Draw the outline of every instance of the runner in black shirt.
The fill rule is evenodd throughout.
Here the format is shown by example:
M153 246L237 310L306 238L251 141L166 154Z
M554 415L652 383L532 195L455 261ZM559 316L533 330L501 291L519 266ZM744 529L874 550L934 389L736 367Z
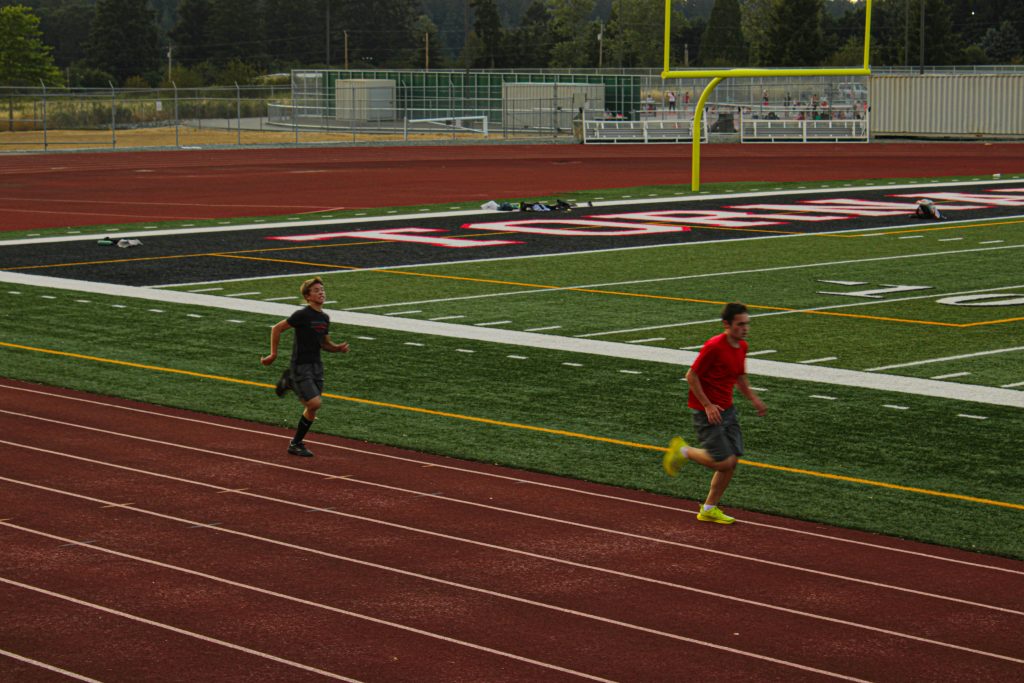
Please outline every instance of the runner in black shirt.
M270 366L276 358L281 333L288 329L295 328L295 338L289 367L284 372L275 389L279 398L290 389L294 391L305 407L294 436L288 447L288 453L311 458L314 454L306 448L303 439L311 426L321 405L321 398L324 382L324 373L320 350L345 353L350 350L346 341L336 345L328 336L329 318L322 310L326 297L323 282L318 276L302 283L300 292L307 303L306 307L295 312L288 318L274 325L271 331L271 350L268 356L261 358L261 364Z

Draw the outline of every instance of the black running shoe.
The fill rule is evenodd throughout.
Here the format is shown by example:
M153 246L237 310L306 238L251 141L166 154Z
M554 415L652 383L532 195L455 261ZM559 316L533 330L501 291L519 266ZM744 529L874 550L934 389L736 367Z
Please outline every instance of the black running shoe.
M315 455L310 451L308 450L303 442L298 443L290 443L287 450L289 454L305 457L312 457Z
M275 392L278 397L283 397L286 392L291 388L290 368L283 372L275 387Z

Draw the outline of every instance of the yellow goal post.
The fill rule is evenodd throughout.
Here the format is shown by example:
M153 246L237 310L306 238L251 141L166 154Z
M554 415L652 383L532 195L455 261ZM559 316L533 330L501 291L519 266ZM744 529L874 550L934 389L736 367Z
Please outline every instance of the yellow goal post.
M700 190L700 136L695 132L700 130L704 107L712 91L726 78L756 78L824 76L870 76L870 44L872 5L872 0L866 0L866 13L864 35L863 65L859 67L837 68L818 67L798 68L754 68L750 67L707 69L672 69L670 63L670 48L672 0L665 0L664 45L663 70L661 76L663 80L678 78L707 78L711 79L697 101L693 120L692 159L691 189L695 192Z

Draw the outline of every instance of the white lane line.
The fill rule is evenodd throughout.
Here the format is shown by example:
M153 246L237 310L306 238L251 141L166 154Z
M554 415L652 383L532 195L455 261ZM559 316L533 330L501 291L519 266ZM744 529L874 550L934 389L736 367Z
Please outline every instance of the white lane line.
M947 379L968 376L972 373L965 371L961 371L963 372L958 372L940 375L931 377L931 379L939 380L943 379Z
M1024 660L882 628L726 594L718 591L707 590L587 564L437 532L342 512L331 508L312 508L304 504L240 490L238 495L369 522L390 527L506 552L541 560L680 590L784 613L818 620L929 644L1020 663ZM487 589L467 585L386 565L379 564L228 528L218 525L211 525L133 506L121 508L124 510L231 535L378 569L510 600L560 612L564 612L624 627L710 647L723 648L717 645L602 617ZM370 617L311 602L210 575L193 570L126 554L106 548L93 542L87 544L73 539L66 539L16 525L8 521L0 520L0 525L15 528L31 533L64 541L68 544L138 560L254 590L317 607L361 618L374 619ZM82 461L207 488L222 490L217 485L115 464L93 459L29 446L30 449ZM109 501L65 490L0 476L0 480L19 485L77 499L108 505ZM344 482L380 487L452 502L463 502L440 495L421 492L377 484L347 477ZM763 658L763 656L740 650L724 648L737 654ZM378 622L409 630L415 629L390 622ZM569 523L577 526L602 530L585 524ZM479 507L503 510L489 505L473 504ZM526 515L542 519L551 519L538 515ZM1024 614L1001 608L996 608L1016 614ZM867 582L878 586L887 587L883 584ZM445 640L453 641L444 636L436 636ZM473 647L481 647L466 643L461 643ZM627 536L637 535L617 532ZM674 545L685 545L666 541ZM432 636L431 632L420 632ZM734 555L742 560L744 556Z
M911 235L909 236L901 236L897 238L901 240L916 239L920 239L924 237L923 235Z
M770 354L777 353L777 350L771 349L763 349L765 350L760 350L752 352L749 352L745 355L750 356L766 355Z
M501 320L499 321L495 321L479 323L475 323L474 326L481 327L500 326L509 324L514 321L508 320Z
M0 649L0 654L16 660L54 672L73 679L90 683L101 683L101 681L54 666L41 661L29 658L4 649Z
M943 238L938 240L939 242L943 242L960 241L964 239L963 237L954 237L950 238Z
M405 342L404 345L416 347L423 347L427 346L423 343L415 342Z
M519 360L525 360L529 358L527 356L517 355L507 355L507 358Z
M88 300L82 299L76 299L74 301L77 303L79 303L85 304L92 303Z
M618 372L625 374L639 375L644 374L640 371L627 369L622 369Z
M96 545L83 545L71 539L1 521L0 525L54 540L65 540L74 545L118 557L178 572L319 609L424 636L429 638L548 669L606 683L615 683L610 680L575 670L422 629L285 594L181 566L155 560ZM648 634L710 648L802 670L809 671L847 680L861 680L756 653L683 636L545 603L412 572L246 533L228 531L235 535L318 555L393 572L469 591L509 600ZM139 621L190 635L198 635L131 615L0 577L2 581ZM128 508L132 510L175 521L186 521L169 515ZM298 664L301 668L329 675L333 678L349 681L353 680ZM91 499L86 496L40 487L63 495ZM264 656L285 663L292 663L269 655ZM212 638L198 636L205 640L225 644ZM252 650L251 654L263 654ZM14 482L33 486L25 482ZM235 649L246 649L235 645Z
M780 532L796 534L829 541L866 547L876 551L892 552L925 559L962 565L975 569L999 571L1024 577L1024 571L991 565L891 546L767 523L745 520L744 524ZM170 414L87 398L33 388L4 384L0 381L0 388L43 396L57 400L62 400L99 406L111 409L225 429L249 434L278 439L290 437L257 429ZM447 464L431 463L433 467L520 484L527 484L560 492L574 494L692 516L695 512L669 505L590 491L564 485L523 479L519 477ZM419 459L326 442L312 440L313 444L353 453L411 464L423 464ZM266 465L288 469L296 469L286 465L259 463ZM884 406L899 409L907 409L901 406Z
M980 244L997 244L1004 243L1004 240L989 240L987 241L982 241L978 243Z
M226 322L238 324L243 324L244 322L243 320L233 319L227 319Z
M400 316L417 314L423 312L420 310L407 310L403 311L388 313L384 315L391 316Z
M838 398L833 396L823 395L811 395L808 397L815 399L827 400L832 401L838 400Z
M42 298L52 300L56 300L57 298L56 296L50 295L41 295L40 298ZM20 294L20 292L10 292L8 293L15 294Z
M118 610L38 587L12 580L1 576L0 582L26 590L42 594L105 613L190 637L296 668L328 677L337 680L361 683L355 679L351 679L340 675L229 642ZM83 545L73 540L24 528L1 521L1 525L59 540L67 540L74 545L119 555L123 554L91 545ZM152 564L161 564L141 558L137 559ZM202 574L188 570L181 570L198 575ZM170 564L165 566L172 568Z
M300 298L296 296L282 296L280 297L275 297L264 299L266 301L273 301L271 302L281 301L294 300Z
M839 359L833 355L829 357L825 357L814 359L796 361L800 364L812 364L833 361Z
M462 353L466 353L470 354L475 353L475 350L470 349L458 348L457 347L456 352Z
M563 328L559 325L551 325L553 326L538 327L534 328L530 328L523 330L526 332L533 332L548 331Z
M451 320L462 319L466 317L465 315L451 315L447 316L443 316L428 319L431 321L440 321Z
M224 296L232 298L242 297L255 296L262 293L258 291L251 291L249 292L244 292L228 294L224 295Z
M969 419L978 420L986 420L989 419L985 416L981 416L969 414L959 413L958 417Z
M568 362L564 362L561 364L566 366L573 367L584 367L584 365L580 363Z
M166 312L162 309L149 308L151 309L147 309L149 313L150 312L161 314Z
M440 501L512 515L620 537L720 556L843 581L990 610L1024 616L1022 611L845 575L833 573L718 549L587 524L524 511L364 480L346 476L345 482L420 497L429 497ZM219 490L224 487L203 482L116 464L43 448L21 444L0 439L0 443L16 447L123 470ZM321 477L320 473L288 465L266 462L242 456L119 432L117 436L129 439L297 472ZM513 552L520 552L513 549L358 515L336 510L322 510L331 514L387 526ZM109 430L73 424L52 419L0 409L0 412L114 436ZM308 509L308 505L244 490L236 494ZM45 490L49 490L80 498L88 497L0 476L0 481L6 480ZM558 562L564 562L558 558L528 554ZM607 571L600 567L588 565L578 565L599 571ZM749 602L744 598L728 597L727 599ZM645 577L628 574L633 578L646 581ZM131 507L126 509L144 512L141 508ZM687 591L691 588L679 586ZM97 501L106 504L111 501Z
M358 336L358 335L354 338L361 340L364 340L371 341L376 339L374 337L366 336Z
M202 318L203 316L199 314L191 313L186 314L187 317L196 318Z
M897 405L893 404L883 404L883 408L898 410L909 410L908 406Z
M1024 346L1012 347L944 357L938 358L934 358L911 362L877 367L866 369L865 372L874 372L892 369L909 367L947 361L965 359L1011 352L1024 351Z
M1013 388L1017 387L1024 386L1024 381L1020 381L1022 382L1018 382L1009 384L1001 385L1001 388Z
M207 288L188 290L188 293L204 293L218 291L222 291L224 287L209 287Z
M635 340L631 340L624 342L630 344L640 344L654 342L665 341L665 338L661 337L657 337L655 338L648 338Z

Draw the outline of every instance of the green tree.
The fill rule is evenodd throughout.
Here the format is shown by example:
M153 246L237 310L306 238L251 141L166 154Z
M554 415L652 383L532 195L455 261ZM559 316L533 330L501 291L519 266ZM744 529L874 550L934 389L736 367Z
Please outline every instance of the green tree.
M1000 64L1008 64L1020 59L1022 46L1019 34L1010 21L1002 21L997 29L990 27L983 37L980 44L991 63Z
M183 0L178 8L178 19L174 27L169 33L169 37L173 46L176 62L186 65L192 65L209 59L212 55L210 47L209 23L212 10L210 0Z
M145 75L158 69L161 57L155 16L146 0L98 0L94 19L86 51L89 64L94 67L111 73L118 83L133 75Z
M704 67L724 66L739 67L748 65L748 46L743 35L741 25L741 14L738 0L715 0L701 43L699 61Z
M259 10L259 5L249 0L211 0L207 39L207 43L212 61L219 66L225 66L231 61L236 59L251 64L260 62L266 57ZM321 22L317 28L323 28ZM318 30L318 35L324 35Z
M468 0L474 12L474 31L482 42L483 50L481 66L493 68L501 61L501 54L504 32L495 0Z
M598 25L589 18L594 9L594 0L549 0L551 19L551 32L554 42L549 66L565 68L596 66L596 53Z
M610 60L606 59L605 65L612 64L623 67L641 67L656 68L662 66L663 56L664 0L614 0L607 30L605 44ZM673 8L672 28L674 34L687 23L681 12ZM672 51L681 53L683 47L672 42ZM682 63L681 59L672 64Z
M58 5L40 12L41 27L44 37L44 42L53 46L53 56L56 65L66 67L86 57L85 46L87 42L95 12L95 6L82 2L69 2Z
M375 0L369 12L365 0L344 0L340 6L339 26L346 26L349 33L350 59L352 66L394 66L405 67L422 64L422 35L416 35L414 29L419 13L419 4L417 0Z
M748 58L751 65L767 65L771 63L771 30L778 0L740 0L741 12L741 26L744 38L749 46Z
M553 37L550 30L551 16L544 0L533 0L526 10L519 27L510 31L506 42L505 61L507 66L515 68L541 68L549 66L553 44Z
M39 19L29 8L22 5L14 5L0 8L0 85L28 85L37 86L41 81L49 85L59 85L63 82L60 73L54 64L50 47L43 43Z
M766 55L767 64L773 66L798 67L814 67L821 66L825 58L825 54L822 26L823 0L779 0L775 7L768 34L769 38Z
M262 19L266 50L272 64L299 64L322 63L327 61L325 41L326 37L325 31L326 11L323 0L265 0Z

